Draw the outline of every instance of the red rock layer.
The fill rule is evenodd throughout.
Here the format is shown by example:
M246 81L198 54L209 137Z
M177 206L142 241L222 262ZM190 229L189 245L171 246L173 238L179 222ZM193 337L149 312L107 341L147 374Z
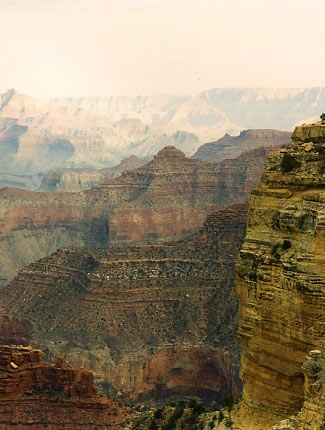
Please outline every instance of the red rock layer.
M85 370L76 370L64 364L60 359L55 366L42 361L43 352L29 347L1 345L0 353L0 430L23 430L27 429L38 430L48 429L55 430L76 430L115 429L121 428L127 417L127 409L119 407L110 400L98 397L94 388L92 373Z

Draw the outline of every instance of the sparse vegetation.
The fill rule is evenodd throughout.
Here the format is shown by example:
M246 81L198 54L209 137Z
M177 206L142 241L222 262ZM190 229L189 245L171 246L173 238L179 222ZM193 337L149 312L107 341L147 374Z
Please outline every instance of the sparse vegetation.
M233 422L230 416L229 416L225 418L225 426L228 428L232 428L233 426Z
M176 404L172 402L170 405L152 410L148 409L143 412L139 410L139 414L133 422L131 429L134 430L207 430L216 428L218 415L214 412L205 413L205 407L199 402L193 399L186 404L185 402L181 401Z
M301 163L296 160L293 156L287 153L285 153L282 159L281 165L281 169L283 173L287 173L299 167L300 167Z

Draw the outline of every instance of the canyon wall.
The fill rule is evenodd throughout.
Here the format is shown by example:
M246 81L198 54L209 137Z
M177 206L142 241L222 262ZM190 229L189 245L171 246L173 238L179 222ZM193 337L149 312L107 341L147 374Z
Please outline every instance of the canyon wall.
M59 356L64 356L69 363L94 370L96 379L107 393L138 401L154 401L158 402L187 397L199 398L207 403L220 405L228 395L237 397L240 390L238 378L239 351L235 341L237 326L237 303L234 287L234 264L244 236L247 209L245 205L237 205L210 215L201 229L196 233L180 241L163 244L149 244L138 247L124 247L107 249L76 249L64 248L20 271L18 275L0 294L6 311L29 321L33 326L31 343L44 350L48 359L55 360Z
M241 407L242 414L237 420L242 429L253 429L266 428L280 419L296 413L305 405L301 418L310 405L317 404L315 397L318 393L318 411L312 425L307 423L294 424L294 429L319 428L322 419L320 410L325 407L321 385L317 387L306 380L302 366L310 350L319 350L320 356L325 350L325 247L325 125L320 122L312 125L305 125L295 128L292 145L270 154L268 165L259 185L251 194L246 237L237 262L237 288L240 304L239 342L242 349L241 374L244 386ZM308 402L308 392L315 396Z
M256 130L245 130L241 131L239 136L230 136L228 133L217 141L204 144L200 146L192 158L208 161L218 162L227 159L231 159L239 157L244 152L252 150L256 148L263 147L276 146L288 144L291 138L291 132L268 129L258 129Z
M120 165L101 169L87 169L57 168L51 170L45 174L40 185L40 189L44 191L65 191L74 192L89 189L100 183L106 182L113 178L118 177L123 171L141 167L151 160L141 159L135 156L131 156L121 161Z
M92 373L83 369L77 370L72 368L59 359L56 365L48 364L42 360L44 353L31 347L0 345L0 429L7 430L23 430L27 428L33 430L41 430L45 429L62 430L68 429L75 430L104 430L108 428L114 430L120 429L128 418L128 410L124 407L120 407L111 400L99 398L94 387Z

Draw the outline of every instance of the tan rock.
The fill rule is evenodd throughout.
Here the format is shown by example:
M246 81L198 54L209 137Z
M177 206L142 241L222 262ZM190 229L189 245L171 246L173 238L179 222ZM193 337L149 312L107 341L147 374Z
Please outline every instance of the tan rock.
M320 171L325 160L324 155L305 150L310 143L303 147L304 142L322 143L325 138L325 126L318 124L298 127L293 134L293 139L296 143L290 156L277 152L271 155L260 184L251 194L246 238L237 263L237 289L240 301L239 341L242 348L241 373L244 386L241 408L246 415L243 419L242 429L254 429L265 428L264 424L253 421L259 413L268 414L270 425L276 423L281 416L288 419L275 428L318 429L320 404L325 407L321 386L316 387L308 381L312 376L306 369L311 369L315 372L320 355L325 349L325 231L324 202L320 195L325 183ZM301 366L310 350L309 360L311 364L302 370ZM287 418L301 409L300 419ZM309 421L315 412L316 417Z

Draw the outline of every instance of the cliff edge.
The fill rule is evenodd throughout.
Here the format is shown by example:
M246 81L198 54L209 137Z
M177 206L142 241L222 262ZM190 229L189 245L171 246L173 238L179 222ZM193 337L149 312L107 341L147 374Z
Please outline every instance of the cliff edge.
M246 237L237 262L237 290L240 302L239 342L242 348L241 365L241 376L244 384L243 397L236 420L238 428L255 430L268 428L280 420L300 412L299 419L281 424L279 429L319 429L323 419L322 415L325 405L323 387L316 394L315 387L311 388L303 364L311 351L319 351L320 357L325 351L325 152L325 124L319 123L297 127L292 136L292 144L269 155L268 165L257 188L251 194ZM312 421L306 422L306 403L314 411Z

